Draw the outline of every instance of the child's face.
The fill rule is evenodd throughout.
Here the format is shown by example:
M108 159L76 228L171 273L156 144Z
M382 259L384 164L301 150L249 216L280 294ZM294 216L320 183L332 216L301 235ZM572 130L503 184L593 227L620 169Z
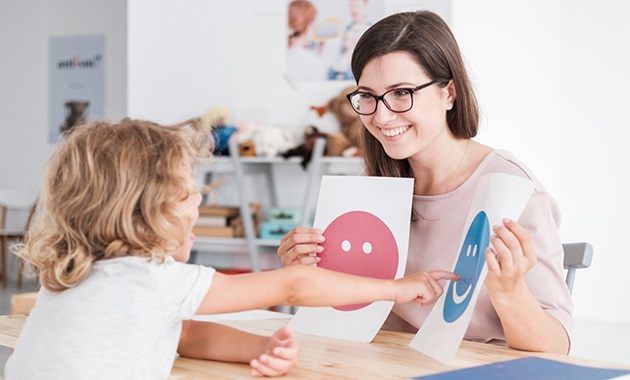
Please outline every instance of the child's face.
M182 262L186 262L190 256L190 252L195 235L191 232L198 218L199 214L199 210L198 208L202 199L201 195L197 190L195 192L180 200L177 205L177 210L182 216L182 230L186 232L188 237L184 244L173 256L176 261ZM192 170L188 168L190 179L192 182Z

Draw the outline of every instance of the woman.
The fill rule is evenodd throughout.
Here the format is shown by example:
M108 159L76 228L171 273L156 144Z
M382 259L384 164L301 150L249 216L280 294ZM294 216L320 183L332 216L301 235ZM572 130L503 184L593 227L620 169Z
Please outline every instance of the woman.
M502 226L494 226L491 247L485 253L489 271L477 302L465 339L506 344L520 350L568 353L573 325L571 297L563 281L563 253L558 231L559 211L554 200L531 172L510 153L496 150L472 140L479 127L478 105L455 38L445 22L431 11L397 13L376 23L363 34L352 53L352 70L359 88L347 97L363 122L362 141L366 176L414 177L415 183L407 272L452 268L459 250L460 240L479 177L492 172L503 172L529 179L535 183L535 190L518 221L505 220ZM308 254L321 252L323 237L319 230L297 227L283 238L277 252L284 265L317 263L319 258ZM408 305L396 305L384 327L413 332L420 327L430 311Z

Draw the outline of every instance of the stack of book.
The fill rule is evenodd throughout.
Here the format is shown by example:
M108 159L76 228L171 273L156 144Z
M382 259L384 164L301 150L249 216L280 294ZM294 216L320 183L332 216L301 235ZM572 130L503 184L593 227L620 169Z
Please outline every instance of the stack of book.
M240 212L238 207L230 207L211 205L203 205L199 207L199 219L193 228L193 232L196 236L215 237L227 237L231 238L236 236L234 226L231 225L233 220L240 216Z

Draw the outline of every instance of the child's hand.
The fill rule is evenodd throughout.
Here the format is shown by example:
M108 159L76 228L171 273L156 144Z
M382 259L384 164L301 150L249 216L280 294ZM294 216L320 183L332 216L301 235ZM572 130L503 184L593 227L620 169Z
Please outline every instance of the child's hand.
M293 333L290 327L286 326L276 331L270 338L266 347L265 352L258 357L250 361L251 372L252 376L260 377L263 376L268 376L272 377L284 375L292 368L296 366L299 353L299 346L297 342L293 337Z
M459 276L451 272L439 270L428 272L420 272L395 280L395 297L394 299L396 303L409 302L417 302L424 306L435 302L444 291L438 280L460 280Z

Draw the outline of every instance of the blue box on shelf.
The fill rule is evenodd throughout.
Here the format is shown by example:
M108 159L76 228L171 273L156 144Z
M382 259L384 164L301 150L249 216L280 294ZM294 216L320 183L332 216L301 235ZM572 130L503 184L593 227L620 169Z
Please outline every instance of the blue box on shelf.
M300 209L280 208L272 208L269 210L268 221L283 224L299 224L301 221L302 214Z
M260 239L269 240L279 240L294 227L299 225L295 223L282 223L267 221L265 222L261 222L259 226L260 235Z

